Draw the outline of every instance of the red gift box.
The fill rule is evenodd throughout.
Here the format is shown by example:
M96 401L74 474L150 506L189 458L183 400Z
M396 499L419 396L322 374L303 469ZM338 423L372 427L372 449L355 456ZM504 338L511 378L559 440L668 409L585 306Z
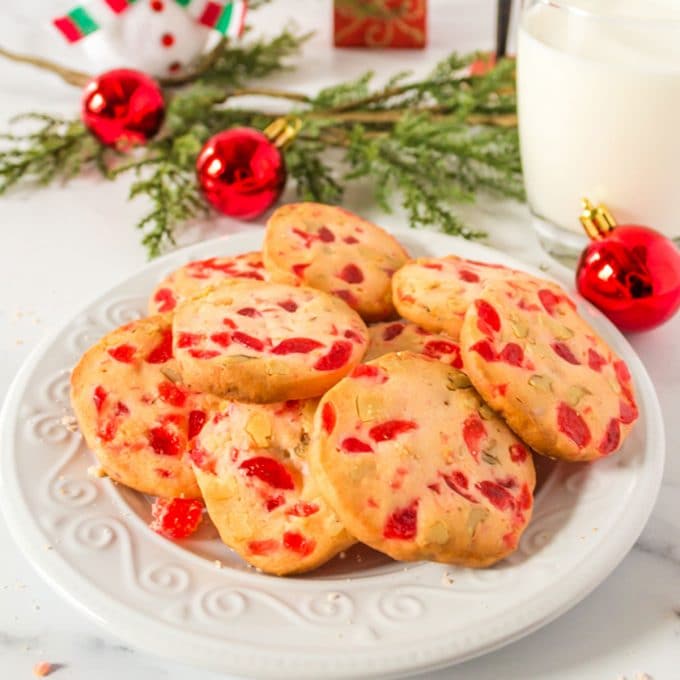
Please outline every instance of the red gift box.
M427 37L427 0L334 0L334 43L336 47L363 47L424 48Z

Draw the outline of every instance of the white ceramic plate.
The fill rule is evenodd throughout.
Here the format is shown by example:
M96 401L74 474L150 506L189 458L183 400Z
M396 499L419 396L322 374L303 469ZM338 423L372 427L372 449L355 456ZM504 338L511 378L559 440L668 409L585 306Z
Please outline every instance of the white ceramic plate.
M429 563L400 564L367 549L350 551L310 576L276 579L253 571L220 542L211 526L179 545L163 539L148 529L149 499L86 473L93 460L79 434L69 431L62 422L68 410L68 373L84 349L112 328L145 313L147 295L161 276L190 260L260 248L261 232L250 232L193 246L158 260L98 298L35 351L19 373L7 397L0 421L0 498L12 535L38 570L61 593L111 632L133 645L177 661L241 675L283 679L395 676L460 662L510 642L551 621L583 598L614 569L639 536L656 499L664 463L663 426L657 399L645 368L626 341L603 316L584 304L580 310L628 364L636 384L641 417L621 453L593 464L542 464L533 520L521 539L519 550L509 559L487 570L470 570ZM412 254L458 254L465 257L500 262L521 269L521 263L482 246L429 231L396 233Z

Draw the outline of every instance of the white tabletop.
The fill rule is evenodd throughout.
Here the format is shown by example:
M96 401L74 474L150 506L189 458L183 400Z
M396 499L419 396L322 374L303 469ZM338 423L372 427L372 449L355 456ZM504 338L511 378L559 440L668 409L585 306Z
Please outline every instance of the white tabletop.
M586 680L643 679L645 674L657 680L680 678L680 461L675 450L680 439L680 363L677 352L680 316L655 331L628 337L646 365L658 392L667 427L668 459L662 490L652 516L638 543L612 575L584 601L547 627L495 653L428 676L432 680L444 678ZM0 324L0 395L4 396L12 378L33 346L50 330L77 311L85 302L142 266L146 258L133 225L146 209L142 201L127 203L127 182L107 183L92 177L38 191L13 192L0 200L1 247ZM62 665L54 677L75 680L118 680L122 675L128 680L214 680L220 676L183 667L129 648L52 593L11 542L7 528L0 517L0 544L5 546L0 564L0 679L30 678L33 664L44 659ZM430 0L430 44L424 52L335 50L330 47L330 0L307 0L302 15L299 0L278 0L253 16L260 30L271 33L293 15L300 26L318 31L307 46L299 69L276 79L276 85L308 91L360 74L369 66L382 78L406 67L422 73L451 49L462 51L492 46L495 4L489 0ZM534 265L550 266L550 272L571 286L571 274L542 253L532 234L525 206L485 202L465 210L471 221L490 232L488 243ZM75 4L69 1L7 0L3 5L0 44L22 51L45 54L86 69L79 54L47 39L40 23ZM0 113L2 124L13 115L29 109L73 113L78 105L79 92L49 75L1 61L2 95ZM399 213L387 219L370 205L368 191L360 187L347 193L346 206L387 225L400 223ZM224 223L216 219L185 236L183 240L224 233Z

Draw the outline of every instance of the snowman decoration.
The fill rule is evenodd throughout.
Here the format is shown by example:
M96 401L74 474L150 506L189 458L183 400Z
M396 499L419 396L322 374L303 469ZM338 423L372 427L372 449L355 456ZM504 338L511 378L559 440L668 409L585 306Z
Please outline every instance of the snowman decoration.
M90 0L51 22L57 30L69 43L79 43L90 61L99 70L121 67L134 68L156 77L169 78L183 76L189 71L196 60L216 43L220 36L237 37L242 33L247 5L246 0L223 0L219 2L212 0Z

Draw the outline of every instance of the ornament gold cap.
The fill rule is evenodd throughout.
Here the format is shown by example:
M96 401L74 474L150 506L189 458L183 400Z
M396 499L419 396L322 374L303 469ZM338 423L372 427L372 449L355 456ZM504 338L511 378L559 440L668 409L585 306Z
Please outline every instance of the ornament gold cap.
M604 238L606 234L614 229L617 223L605 205L599 204L595 208L588 198L583 198L582 203L583 209L579 217L579 219L584 229L590 238L594 240L600 240Z
M283 148L294 140L302 126L302 122L300 118L294 117L292 118L282 117L276 119L263 130L263 134L278 148Z

